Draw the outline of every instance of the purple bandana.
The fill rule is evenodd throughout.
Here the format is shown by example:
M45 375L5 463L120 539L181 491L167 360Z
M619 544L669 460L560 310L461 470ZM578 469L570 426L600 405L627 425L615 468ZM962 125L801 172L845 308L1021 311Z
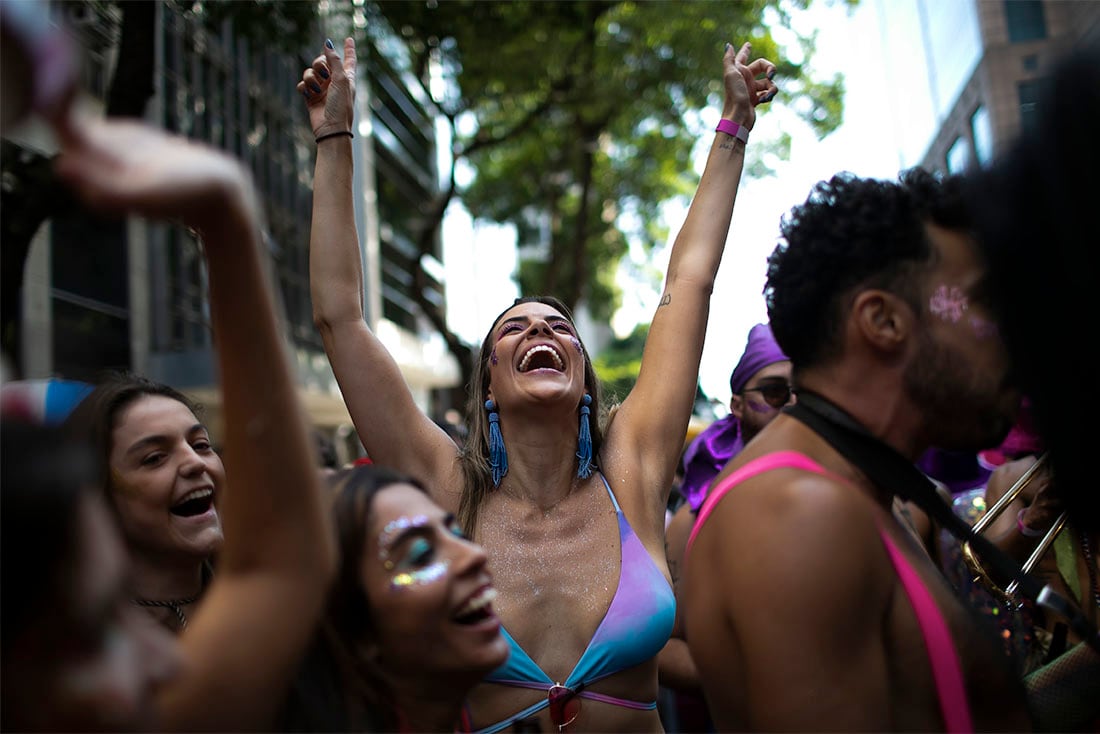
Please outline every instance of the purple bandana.
M730 380L731 392L738 395L754 374L765 367L788 359L775 340L769 325L765 324L757 324L750 330L745 350L739 362L732 372Z
M743 448L743 443L739 434L739 424L736 418L731 414L712 423L694 439L685 451L683 458L684 475L680 488L680 492L689 504L693 512L697 512L706 496L709 485L714 478L724 467L727 462Z
M684 475L680 491L690 505L693 511L697 512L706 496L709 485L714 478L724 467L744 446L737 419L731 414L713 423L697 436L685 451L683 458ZM750 330L745 350L730 378L731 391L735 394L739 393L753 376L760 370L775 363L789 360L776 343L769 324L757 324Z

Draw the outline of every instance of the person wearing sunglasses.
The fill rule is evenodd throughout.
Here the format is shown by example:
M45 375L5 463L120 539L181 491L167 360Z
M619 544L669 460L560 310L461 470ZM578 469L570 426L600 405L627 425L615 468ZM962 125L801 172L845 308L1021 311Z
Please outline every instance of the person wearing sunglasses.
M685 634L717 731L1026 731L1033 725L1023 703L1023 689L1004 657L995 630L976 619L909 528L893 514L893 499L902 490L934 511L948 511L914 463L932 444L955 451L999 444L1011 429L1021 396L988 297L987 267L971 233L957 180L913 168L893 182L839 174L814 186L809 198L782 218L782 240L769 257L765 297L775 338L790 358L799 400L771 421L714 481L688 542L681 577Z
M750 329L744 351L730 376L731 397L729 415L714 422L696 437L685 451L681 462L684 474L680 489L684 500L673 516L666 531L666 552L675 590L678 596L680 572L687 540L711 482L728 462L794 399L791 383L791 362L776 342L769 324L759 323ZM678 610L671 638L659 655L659 672L662 685L675 693L676 713L682 730L712 730L695 667L683 637L681 616Z

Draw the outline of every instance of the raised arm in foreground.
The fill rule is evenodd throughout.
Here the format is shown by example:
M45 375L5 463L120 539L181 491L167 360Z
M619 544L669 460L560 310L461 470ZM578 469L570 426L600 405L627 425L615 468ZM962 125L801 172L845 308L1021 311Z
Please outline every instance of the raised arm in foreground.
M365 322L363 306L363 267L354 219L352 142L356 67L355 43L350 37L344 41L344 60L328 41L323 52L303 74L297 88L305 97L317 148L310 247L310 282L314 319L361 442L374 460L412 474L434 490L452 487L445 479L456 476L455 463L457 449L452 440L417 407L396 362ZM434 497L452 507L446 497Z
M163 729L236 731L269 728L282 695L318 619L335 562L330 520L324 508L307 432L261 262L260 215L250 179L238 163L221 152L175 138L136 122L79 123L65 142L58 172L98 211L128 212L150 218L178 220L200 233L209 268L212 317L224 406L225 460L232 488L220 499L225 537L216 575L197 614L179 640L185 659L184 673L160 691Z

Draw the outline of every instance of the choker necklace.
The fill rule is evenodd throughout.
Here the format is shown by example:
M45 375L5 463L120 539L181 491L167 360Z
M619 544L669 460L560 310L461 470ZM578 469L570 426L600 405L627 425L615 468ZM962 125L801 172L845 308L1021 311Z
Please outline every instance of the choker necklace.
M170 608L175 615L179 623L178 629L181 631L187 627L187 619L182 608L198 600L198 594L190 597L171 600L153 600L137 598L132 599L132 603L139 606L146 607L151 607Z

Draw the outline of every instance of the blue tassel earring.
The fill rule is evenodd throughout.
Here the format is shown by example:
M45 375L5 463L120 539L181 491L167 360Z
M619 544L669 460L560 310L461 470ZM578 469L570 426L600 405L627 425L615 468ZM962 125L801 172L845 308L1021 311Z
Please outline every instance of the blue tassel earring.
M580 411L578 450L576 454L579 460L577 476L581 478L588 478L592 472L592 453L593 449L590 425L590 406L592 399L590 395L585 393Z
M484 405L489 412L488 417L490 423L489 430L489 459L494 487L499 486L501 480L508 470L508 459L499 424L499 416L496 410L496 406L492 399L487 399Z

